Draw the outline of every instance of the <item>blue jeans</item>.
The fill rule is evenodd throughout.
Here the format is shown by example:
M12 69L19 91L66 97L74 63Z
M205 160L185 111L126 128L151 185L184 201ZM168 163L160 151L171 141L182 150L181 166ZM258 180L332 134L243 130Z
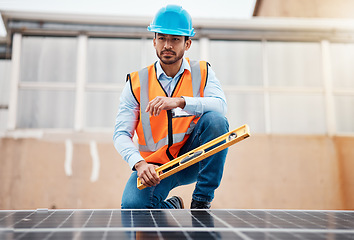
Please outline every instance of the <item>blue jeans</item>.
M153 209L174 208L171 204L165 201L170 191L176 187L183 185L187 185L196 182L196 185L192 197L196 201L211 202L214 197L214 192L220 184L222 178L225 161L228 149L225 149L191 166L164 179L158 185L140 190L137 187L137 172L133 171L126 185L122 199L122 209ZM180 151L179 156L200 146L229 131L229 126L226 117L216 112L208 112L202 115L188 139Z

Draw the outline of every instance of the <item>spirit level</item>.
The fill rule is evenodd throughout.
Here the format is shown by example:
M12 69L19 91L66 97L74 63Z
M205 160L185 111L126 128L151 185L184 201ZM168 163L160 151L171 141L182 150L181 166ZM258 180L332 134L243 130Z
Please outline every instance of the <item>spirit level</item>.
M161 180L194 164L222 150L236 143L241 141L250 136L249 128L246 124L236 129L218 137L190 151L160 166L155 169ZM139 177L137 180L137 187L141 190L145 188L146 186L142 184Z

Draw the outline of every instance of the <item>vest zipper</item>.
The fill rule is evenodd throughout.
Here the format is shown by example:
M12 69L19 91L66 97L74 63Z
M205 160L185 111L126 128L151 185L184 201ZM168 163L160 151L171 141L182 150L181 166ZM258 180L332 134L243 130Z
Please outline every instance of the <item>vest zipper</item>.
M168 146L166 150L166 153L169 159L171 160L175 159L174 158L170 152L170 148L173 144L173 136L172 119L172 110L167 110L168 124Z
M173 117L172 110L167 110L168 124L168 146L166 150L166 153L169 159L171 160L175 159L174 158L170 152L169 150L170 148L173 144L173 130L172 121ZM171 97L172 97L178 85L184 74L184 71L179 77L175 86L171 93Z

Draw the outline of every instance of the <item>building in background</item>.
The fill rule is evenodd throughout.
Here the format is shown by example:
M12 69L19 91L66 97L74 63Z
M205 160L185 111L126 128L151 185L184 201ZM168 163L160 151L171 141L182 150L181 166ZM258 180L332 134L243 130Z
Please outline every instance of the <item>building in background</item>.
M333 19L283 18L284 16L310 17L306 15L292 15L286 10L278 10L282 18L270 18L256 17L250 20L231 20L193 19L197 34L187 55L193 59L204 59L210 62L226 93L230 128L235 128L245 123L250 125L252 137L230 148L223 181L217 193L213 208L263 208L328 209L354 209L354 179L350 171L354 166L354 107L354 71L352 65L354 58L354 21L346 19ZM125 83L126 74L143 67L157 60L152 45L152 35L145 30L151 19L37 13L1 11L8 34L6 38L0 40L0 153L0 209L57 208L119 208L121 195L130 170L113 147L112 137L115 117L118 107L120 93ZM286 3L293 7L296 1L257 1L255 15L278 17L274 9L286 9ZM193 187L187 191L177 189L172 193L181 195L186 199L190 198ZM317 9L318 1L305 1L315 3L310 7Z
M353 10L354 6L354 2L351 0L285 0L256 0L253 16L262 17L269 17L302 18L317 18L346 19L354 19L354 14Z

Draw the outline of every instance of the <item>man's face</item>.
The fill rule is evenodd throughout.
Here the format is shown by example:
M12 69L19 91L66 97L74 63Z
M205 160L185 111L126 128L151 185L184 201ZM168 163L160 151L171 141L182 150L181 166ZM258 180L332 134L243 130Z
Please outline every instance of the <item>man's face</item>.
M161 62L165 64L173 64L180 60L184 56L184 52L189 49L191 45L191 41L190 39L186 40L184 36L180 36L172 35L157 33L154 38L153 41L154 46L156 50L157 55Z

